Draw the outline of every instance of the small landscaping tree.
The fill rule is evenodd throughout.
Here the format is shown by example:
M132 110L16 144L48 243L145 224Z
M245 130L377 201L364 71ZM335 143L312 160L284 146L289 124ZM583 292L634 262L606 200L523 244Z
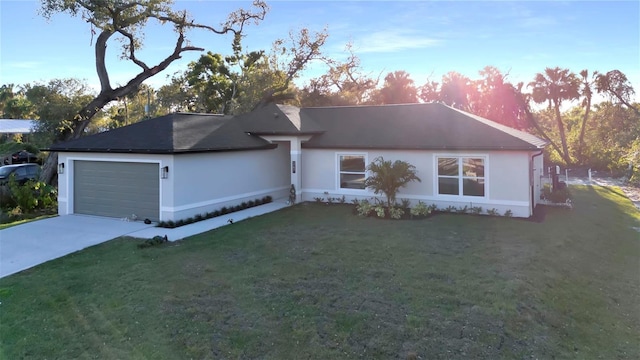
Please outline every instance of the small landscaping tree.
M416 174L417 172L415 167L407 162L399 160L394 161L386 161L381 157L376 157L372 163L367 166L367 170L372 174L365 179L365 186L373 189L376 194L384 193L387 199L387 205L390 209L395 203L398 190L413 181L421 182L421 180Z

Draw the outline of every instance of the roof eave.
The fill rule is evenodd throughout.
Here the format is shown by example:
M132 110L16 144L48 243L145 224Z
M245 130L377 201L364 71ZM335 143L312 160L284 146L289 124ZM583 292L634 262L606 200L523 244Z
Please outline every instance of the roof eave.
M239 148L224 147L220 148L210 148L188 149L142 149L90 149L92 148L78 149L67 148L61 149L47 149L47 151L64 152L95 153L107 153L130 154L154 154L158 155L177 154L195 153L218 152L246 151L257 150L264 150L276 148L278 144L266 144L264 145L243 147Z

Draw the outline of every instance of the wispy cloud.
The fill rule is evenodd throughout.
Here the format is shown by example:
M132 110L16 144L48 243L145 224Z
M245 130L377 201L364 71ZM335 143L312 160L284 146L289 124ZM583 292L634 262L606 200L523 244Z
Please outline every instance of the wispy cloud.
M45 65L44 64L43 62L33 61L22 61L20 62L12 62L3 64L3 67L7 68L18 69L37 69Z
M358 53L385 53L394 52L411 49L420 49L437 46L442 44L442 40L436 39L402 30L390 30L376 32L354 40L354 44Z
M531 16L523 18L519 21L519 26L526 29L544 29L557 24L559 22L555 18L548 16Z

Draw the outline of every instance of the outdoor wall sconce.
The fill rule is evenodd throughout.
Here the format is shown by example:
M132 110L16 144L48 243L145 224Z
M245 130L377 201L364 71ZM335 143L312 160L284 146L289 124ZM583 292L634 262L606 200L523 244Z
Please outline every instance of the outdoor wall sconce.
M296 172L296 161L294 161L296 160L292 161L292 173L295 174Z
M167 166L165 166L161 168L161 178L163 179L167 179L168 177L169 171L169 167Z
M59 163L58 166L58 174L64 174L64 163Z

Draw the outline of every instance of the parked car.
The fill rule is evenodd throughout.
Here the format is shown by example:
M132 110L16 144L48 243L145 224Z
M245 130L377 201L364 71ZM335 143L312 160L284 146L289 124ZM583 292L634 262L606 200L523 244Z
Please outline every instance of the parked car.
M4 158L4 164L7 165L12 164L35 163L39 161L37 155L32 153L25 150L21 150L14 153Z
M32 179L35 180L39 179L41 169L38 164L21 164L7 165L0 167L0 185L4 185L8 184L9 178L14 174L16 180L19 184L23 184Z

